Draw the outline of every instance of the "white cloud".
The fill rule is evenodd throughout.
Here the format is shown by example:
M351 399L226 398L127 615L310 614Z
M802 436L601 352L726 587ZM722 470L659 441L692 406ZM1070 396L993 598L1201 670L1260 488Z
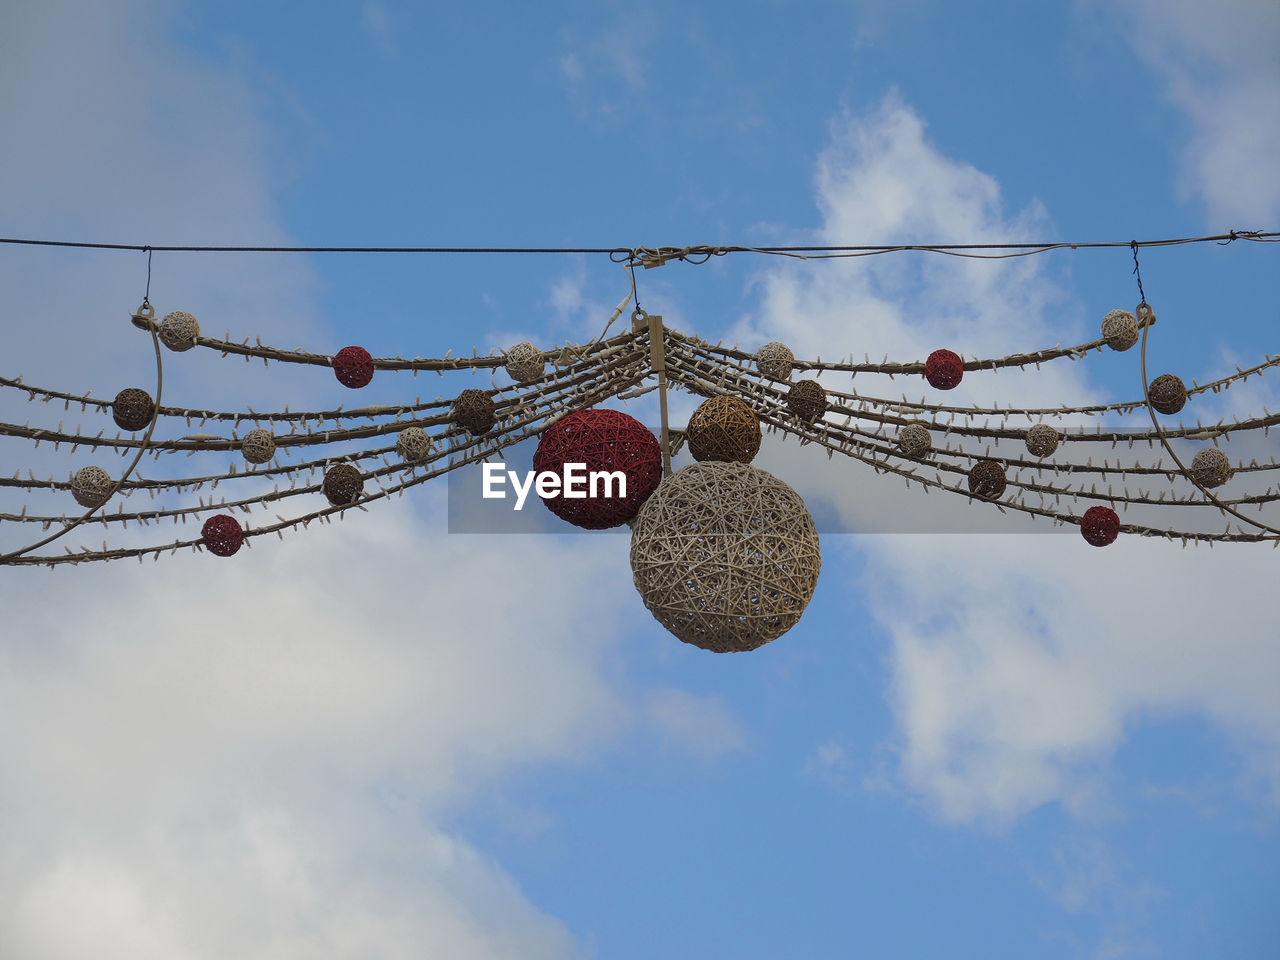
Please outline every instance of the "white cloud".
M721 698L713 696L698 696L680 689L663 689L651 692L648 699L647 718L657 732L676 748L707 759L727 753L744 750L746 743L746 736L726 702Z

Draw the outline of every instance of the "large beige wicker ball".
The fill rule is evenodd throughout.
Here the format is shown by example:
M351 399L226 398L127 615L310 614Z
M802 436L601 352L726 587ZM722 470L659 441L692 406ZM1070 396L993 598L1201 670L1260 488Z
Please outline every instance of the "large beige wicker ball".
M107 501L116 483L105 470L96 466L86 466L79 469L74 475L71 481L72 494L77 503L85 507L96 507Z
M181 352L188 350L195 346L200 333L200 326L197 320L192 314L182 311L175 311L166 315L161 321L158 328L158 337L165 346L174 351Z
M757 367L760 373L775 380L785 381L790 378L795 358L791 349L781 342L773 341L759 348L756 355Z
M541 353L533 344L526 342L520 342L505 352L505 370L516 382L525 383L539 379L545 371L545 363Z
M1223 485L1231 479L1233 472L1229 459L1222 451L1214 447L1208 447L1196 452L1190 467L1190 472L1194 480L1205 487L1213 488Z
M397 454L406 462L416 462L426 459L432 449L432 442L430 437L421 427L411 426L401 431L398 436L396 446Z
M1026 448L1031 455L1038 458L1042 458L1052 455L1056 450L1059 444L1059 436L1057 432L1052 426L1042 423L1037 423L1028 430L1025 437Z
M267 430L260 428L255 428L247 433L241 441L241 450L246 461L252 464L261 464L270 461L275 454L276 446L273 435Z
M931 434L923 424L914 422L904 425L897 438L898 447L904 456L917 459L927 456L932 448Z
M1104 316L1101 327L1101 335L1109 347L1119 352L1126 351L1137 343L1139 336L1139 327L1136 317L1129 311L1121 309L1116 309L1109 312Z
M813 595L821 567L820 545L814 522L801 497L792 488L763 470L737 462L711 461L690 465L663 480L634 519L630 556L635 586L652 615L680 640L714 652L751 651L781 636L799 620Z
M704 401L691 416L685 432L690 453L697 461L733 461L749 463L759 450L762 438L759 419L750 406L739 397L720 395Z

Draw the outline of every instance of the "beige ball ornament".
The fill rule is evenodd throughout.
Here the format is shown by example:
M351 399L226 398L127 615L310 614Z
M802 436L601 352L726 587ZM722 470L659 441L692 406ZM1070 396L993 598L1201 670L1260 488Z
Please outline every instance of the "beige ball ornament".
M761 374L774 380L785 381L790 378L795 358L791 349L781 342L773 341L759 348L756 355L757 367Z
M166 315L161 321L157 330L160 341L168 348L176 352L183 352L195 346L200 333L200 326L195 316L185 311L175 311Z
M914 422L904 425L897 438L898 447L904 456L916 459L922 458L928 455L932 448L931 434L923 424Z
M416 462L426 459L432 449L432 443L428 434L421 427L411 426L401 431L398 436L396 446L397 453L404 462Z
M77 503L87 508L100 506L108 500L116 483L105 470L96 466L86 466L79 469L74 475L71 481L72 494Z
M1204 487L1213 488L1223 485L1230 480L1234 472L1228 457L1216 447L1208 447L1196 453L1190 466L1191 477Z
M253 464L261 464L270 461L275 454L276 446L273 435L267 430L260 428L255 428L247 433L241 441L241 450L246 462Z
M687 466L662 481L640 510L632 524L631 561L635 586L653 616L680 640L716 653L750 651L776 639L797 623L814 593L821 565L820 544L814 522L800 495L773 475L744 463L710 461Z
M538 379L543 376L545 365L541 352L532 344L528 342L520 342L505 352L505 370L514 381L521 383L527 383Z
M1135 345L1139 338L1139 328L1137 320L1132 312L1121 309L1115 309L1107 313L1102 320L1101 335L1109 347L1118 352L1126 351Z
M1031 455L1040 458L1048 457L1055 452L1059 444L1059 436L1056 430L1048 424L1039 423L1032 426L1027 432L1025 439L1026 448Z

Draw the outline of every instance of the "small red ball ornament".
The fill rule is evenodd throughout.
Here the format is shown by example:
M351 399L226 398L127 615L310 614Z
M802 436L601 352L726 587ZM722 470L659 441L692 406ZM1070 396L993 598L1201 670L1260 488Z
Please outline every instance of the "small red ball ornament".
M609 409L587 409L564 416L544 432L534 456L535 472L550 471L564 476L564 465L585 464L585 473L576 488L586 490L588 497L568 498L559 493L541 498L547 507L561 519L587 529L603 529L618 526L631 520L662 479L662 457L657 439L642 423L627 414ZM594 492L602 495L591 496L593 486L588 479L593 472L620 472L626 477L625 496L617 496L620 487L615 483L611 489L598 481Z
M246 537L240 524L232 515L220 514L207 520L202 526L202 542L209 551L218 557L230 557L239 551Z
M336 378L345 386L354 389L364 387L370 383L374 372L373 361L369 352L362 347L353 345L345 347L335 354L332 363Z
M1103 547L1111 544L1117 539L1120 529L1120 520L1117 513L1111 508L1103 506L1094 506L1085 511L1081 521L1081 534L1088 543L1096 547Z
M957 354L947 349L940 349L932 352L927 359L925 365L925 376L930 385L937 389L946 390L954 389L961 381L963 376L963 359Z

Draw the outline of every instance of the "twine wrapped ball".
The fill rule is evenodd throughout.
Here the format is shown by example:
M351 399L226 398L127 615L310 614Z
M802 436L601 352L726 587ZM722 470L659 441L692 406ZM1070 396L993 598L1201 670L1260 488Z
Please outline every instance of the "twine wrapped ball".
M336 378L346 387L354 389L362 388L371 382L374 372L373 360L369 352L362 347L353 345L342 348L333 358L332 363Z
M949 350L940 349L932 352L927 359L925 365L925 376L930 385L937 389L946 390L954 389L961 381L964 371L962 358L957 354Z
M155 405L147 391L136 388L126 388L118 393L112 405L113 418L116 424L124 430L137 431L146 429L151 422L155 411Z
M549 510L565 521L586 529L604 529L618 526L632 520L662 479L662 457L657 439L642 423L625 413L608 409L588 409L571 413L557 421L542 434L533 461L535 472L551 471L563 477L565 464L584 464L584 471L576 488L589 494L584 497L564 497L560 491L550 496L539 495ZM619 496L622 487L615 481L611 487L599 482L594 492L588 478L592 472L621 472L625 477L625 496Z
M423 460L429 455L432 445L430 437L422 428L414 426L406 428L399 433L396 445L397 454L406 462L415 462Z
M761 442L761 430L758 417L747 403L738 397L722 395L705 400L691 416L685 433L690 453L698 461L730 461L749 463L758 452Z
M1208 447L1196 452L1190 467L1190 472L1194 480L1204 487L1213 488L1223 485L1231 479L1233 470L1228 457L1216 447Z
M1151 405L1157 412L1168 415L1175 414L1182 410L1186 403L1187 393L1184 385L1180 378L1171 374L1162 374L1154 379L1150 384L1148 389Z
M252 464L260 464L268 462L275 455L276 447L273 435L265 429L255 428L247 433L241 441L241 451L246 461Z
M86 466L79 469L74 475L71 481L72 494L77 503L87 508L98 506L107 501L115 486L115 482L105 470L96 466Z
M1118 352L1126 351L1136 344L1139 338L1139 327L1136 317L1129 311L1121 309L1116 309L1109 312L1104 316L1101 327L1101 335L1110 348Z
M166 315L161 321L157 330L160 341L168 348L176 352L183 352L195 346L200 333L200 327L197 320L192 314L182 311L175 311Z
M496 407L493 400L484 391L474 388L469 388L461 392L452 405L450 415L452 422L465 429L474 436L479 436L489 431L496 423Z
M803 380L794 383L788 392L786 400L788 408L799 418L810 424L824 414L828 405L825 390L816 380Z
M1007 484L1004 466L996 461L987 459L978 461L970 470L968 476L968 484L970 492L975 496L985 499L994 500L998 499L1004 494Z
M778 381L785 381L790 378L795 358L791 349L781 342L774 341L767 343L758 349L756 356L757 368L762 375Z
M520 342L505 352L505 370L515 382L526 383L539 379L545 371L545 363L539 350L529 342Z
M1039 423L1032 426L1027 432L1025 438L1026 449L1033 456L1040 458L1048 457L1055 452L1059 444L1059 435L1053 427L1043 423Z
M358 500L363 491L364 479L358 469L350 464L340 463L329 468L325 473L322 489L329 502L335 506L345 506Z
M207 520L202 527L201 537L204 547L215 555L221 557L233 556L243 545L245 537L240 523L232 516L225 514L219 514Z
M1103 547L1111 544L1117 539L1120 531L1120 520L1118 515L1113 509L1103 506L1093 506L1086 511L1081 520L1081 534L1088 543L1096 547Z
M916 459L920 459L928 455L932 448L931 435L926 427L920 423L907 423L901 430L897 439L898 447L904 456Z
M685 467L663 481L641 509L634 522L630 554L635 586L652 615L680 640L716 653L750 651L777 638L799 621L813 594L821 568L820 543L812 518L799 494L769 473L744 463L712 461Z

